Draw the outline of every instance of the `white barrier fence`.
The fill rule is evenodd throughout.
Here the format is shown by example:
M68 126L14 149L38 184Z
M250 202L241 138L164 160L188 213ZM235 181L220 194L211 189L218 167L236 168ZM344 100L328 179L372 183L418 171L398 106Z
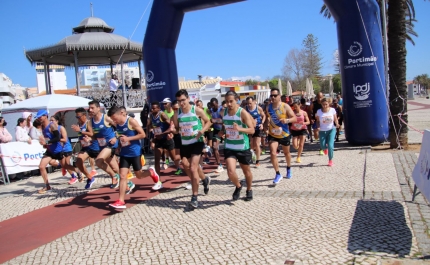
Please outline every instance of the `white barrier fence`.
M4 182L10 182L7 175L36 170L39 168L39 165L45 151L43 147L37 140L33 140L31 144L23 142L13 142L2 144L0 144L0 148L2 167L4 170Z

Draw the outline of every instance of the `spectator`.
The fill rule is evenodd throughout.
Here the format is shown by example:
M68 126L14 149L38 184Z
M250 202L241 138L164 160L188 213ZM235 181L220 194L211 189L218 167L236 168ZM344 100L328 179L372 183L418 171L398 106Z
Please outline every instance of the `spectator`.
M23 118L19 118L17 122L17 125L15 131L16 137L16 141L21 142L26 142L30 144L31 144L32 139L31 138L28 134L28 133L25 127L26 127L26 120Z
M30 112L23 112L22 118L26 119L25 120L25 127L24 127L27 132L27 134L29 133L32 127L32 113Z
M30 131L30 137L34 140L38 140L41 138L39 137L43 135L42 129L42 125L40 121L36 119L33 123L33 126Z
M7 124L3 117L0 117L0 143L7 143L12 141L12 136L5 127Z

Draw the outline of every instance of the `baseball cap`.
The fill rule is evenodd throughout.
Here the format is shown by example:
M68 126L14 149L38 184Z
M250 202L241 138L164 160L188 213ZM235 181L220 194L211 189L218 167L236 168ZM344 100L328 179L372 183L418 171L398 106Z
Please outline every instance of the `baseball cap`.
M48 116L49 112L46 110L39 110L36 115L35 118L36 119L40 118L42 116Z
M161 102L164 103L171 103L171 102L170 98L166 98Z
M127 115L133 118L135 118L135 114L134 113L130 113Z

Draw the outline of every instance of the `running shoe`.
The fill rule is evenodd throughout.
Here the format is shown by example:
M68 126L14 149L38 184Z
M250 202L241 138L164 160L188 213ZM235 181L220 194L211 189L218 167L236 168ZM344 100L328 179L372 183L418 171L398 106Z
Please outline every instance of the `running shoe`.
M178 175L182 174L182 169L178 168L176 172L173 174Z
M207 195L209 191L209 187L211 180L211 178L207 176L206 177L202 182L203 182L204 190L205 195Z
M119 209L125 209L126 207L125 202L123 202L119 200L118 200L113 203L108 205L111 207Z
M65 168L61 168L62 174L62 176L66 176L67 172Z
M168 158L165 160L165 163L168 167L170 164L170 162Z
M274 181L273 179L273 184L278 184L282 179L282 175L280 174L276 174L275 177Z
M259 167L260 166L260 162L259 161L255 163L255 166Z
M43 188L37 192L40 194L44 194L52 190L51 187L45 187Z
M198 205L197 196L192 196L191 202L189 204L190 207L195 209L196 207L197 209Z
M130 179L134 178L134 177L133 173L129 170L128 174L127 175L127 179Z
M205 164L209 164L210 162L209 158L205 158L203 162Z
M296 161L297 163L301 163L301 158L299 157L297 157Z
M81 182L83 181L85 177L84 174L81 173L81 175L78 175L78 181Z
M96 176L98 173L95 169L90 172L91 176Z
M148 171L149 169L151 176L151 177L154 183L158 183L160 180L160 178L156 171L154 167L149 167Z
M220 173L224 171L223 167L224 166L220 165L218 167L214 172L216 173Z
M328 149L324 149L323 153L324 151L324 155L328 155Z
M330 166L333 166L333 161L331 160L329 160L328 165L328 166L332 167Z
M212 151L210 147L208 146L206 149L208 157L212 157Z
M324 153L323 150L320 150L319 152L319 156L320 154L321 156L325 154Z
M253 194L252 190L247 190L246 193L245 201L251 201L253 198Z
M252 151L252 161L254 165L256 163L256 159L257 159L256 155L254 151Z
M191 182L189 182L185 185L185 189L190 190L192 189L192 185Z
M85 187L85 189L90 189L94 183L95 183L96 179L94 176L92 179L87 179L87 183Z
M265 155L266 153L265 149L264 151L263 149L261 152L261 155Z
M287 179L291 179L292 177L292 172L291 168L286 170L288 171L287 172L286 177Z
M233 197L233 200L238 200L240 196L240 191L241 193L242 186L240 187L236 187L232 197Z
M163 187L162 183L160 180L159 182L155 183L153 187L152 186L152 190L156 191L162 189Z
M69 180L68 184L71 185L75 184L78 180L79 179L73 177Z
M119 187L119 184L120 178L119 174L115 174L114 177L115 178L117 182L114 184L113 182L110 186L111 189L115 189Z
M126 192L126 194L131 194L133 189L135 188L135 184L133 182L129 181L127 184L128 188Z

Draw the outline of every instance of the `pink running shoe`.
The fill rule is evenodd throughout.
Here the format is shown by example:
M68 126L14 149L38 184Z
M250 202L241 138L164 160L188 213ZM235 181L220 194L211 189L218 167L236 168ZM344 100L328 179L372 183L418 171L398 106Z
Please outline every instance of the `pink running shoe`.
M93 170L90 172L91 176L95 176L99 173L95 170Z
M332 167L330 166L333 166L333 161L331 160L329 160L328 165L328 166Z
M75 178L72 177L68 183L70 185L71 185L75 184L78 180L79 179Z
M323 153L324 151L324 155L328 155L328 149L324 149Z
M149 172L150 170L151 177L154 183L158 183L160 180L160 178L156 171L154 167L149 167Z
M114 208L121 209L125 209L126 207L125 202L123 202L119 200L117 200L117 201L111 204L109 204L109 206Z

